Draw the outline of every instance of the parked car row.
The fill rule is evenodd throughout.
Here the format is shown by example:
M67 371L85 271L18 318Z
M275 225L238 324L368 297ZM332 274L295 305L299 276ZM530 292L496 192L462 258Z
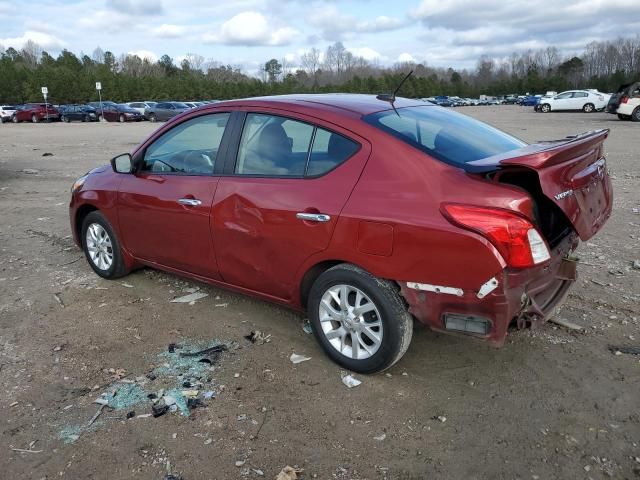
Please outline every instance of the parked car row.
M215 100L186 102L167 101L165 102L145 101L118 103L108 100L100 102L91 102L84 104L53 105L46 103L30 103L22 105L0 105L0 123L11 122L15 123L28 122L32 123L58 121L68 122L75 121L89 122L94 121L124 122L148 120L153 121L165 121L185 111L219 101Z
M606 113L616 114L620 120L631 120L635 122L640 122L640 82L634 82L636 83L627 84L620 86L617 92L611 96L607 105Z

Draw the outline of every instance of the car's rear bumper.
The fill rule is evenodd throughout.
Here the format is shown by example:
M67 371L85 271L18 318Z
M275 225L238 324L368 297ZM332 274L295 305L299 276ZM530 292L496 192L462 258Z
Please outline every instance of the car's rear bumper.
M520 327L535 326L547 320L554 310L563 300L569 288L576 278L576 262L567 259L568 254L579 245L577 235L573 234L563 240L560 245L553 249L551 262L540 266L520 271L504 270L491 279L487 279L486 289L491 289L490 280L496 279L497 284L491 292L483 296L481 285L475 290L463 291L453 288L439 287L439 292L435 292L428 284L418 284L422 289L417 289L415 284L400 282L401 292L409 306L409 312L419 321L434 330L457 334L465 334L488 341L496 346L500 346L504 343L509 326L514 322Z

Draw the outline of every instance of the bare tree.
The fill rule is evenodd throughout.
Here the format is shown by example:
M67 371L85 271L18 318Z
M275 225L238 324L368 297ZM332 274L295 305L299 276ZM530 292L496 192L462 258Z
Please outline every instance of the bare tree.
M92 54L92 59L97 63L104 63L105 54L103 50L98 46L94 50Z
M21 52L26 66L31 69L35 69L42 55L43 49L38 44L33 41L29 39L27 40L22 49Z

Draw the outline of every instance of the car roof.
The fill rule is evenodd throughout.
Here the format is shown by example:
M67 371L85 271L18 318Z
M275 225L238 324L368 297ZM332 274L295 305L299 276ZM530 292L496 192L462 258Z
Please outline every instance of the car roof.
M298 109L311 106L315 106L327 109L346 111L360 115L365 115L393 108L390 102L377 99L375 95L361 94L350 94L330 93L328 94L297 94L257 97L225 101L211 104L217 108L228 105L245 106L274 106L284 108ZM425 102L418 100L397 97L394 103L395 108L400 108L414 106L426 106Z

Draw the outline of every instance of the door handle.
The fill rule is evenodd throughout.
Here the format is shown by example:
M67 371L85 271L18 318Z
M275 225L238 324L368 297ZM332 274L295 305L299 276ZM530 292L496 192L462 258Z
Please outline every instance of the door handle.
M201 205L201 201L197 199L187 198L182 198L178 200L178 204L189 206L197 206Z
M315 213L311 213L301 212L296 214L296 218L306 221L319 222L326 222L330 221L331 217L327 214Z

